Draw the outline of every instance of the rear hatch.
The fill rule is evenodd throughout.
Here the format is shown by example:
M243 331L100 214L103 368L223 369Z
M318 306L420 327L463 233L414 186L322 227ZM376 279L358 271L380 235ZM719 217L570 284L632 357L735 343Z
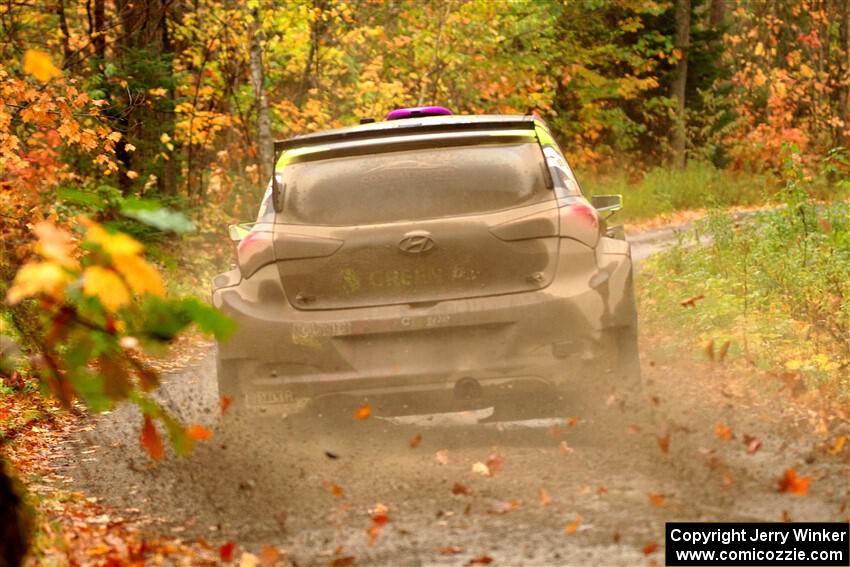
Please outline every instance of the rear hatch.
M326 145L309 152L296 152L297 158L284 156L287 165L277 174L282 191L282 210L276 215L274 243L278 269L289 301L298 309L332 309L408 303L420 303L531 291L547 286L554 276L558 254L558 212L541 151L532 129L482 133L466 132L458 136L406 136L400 139Z

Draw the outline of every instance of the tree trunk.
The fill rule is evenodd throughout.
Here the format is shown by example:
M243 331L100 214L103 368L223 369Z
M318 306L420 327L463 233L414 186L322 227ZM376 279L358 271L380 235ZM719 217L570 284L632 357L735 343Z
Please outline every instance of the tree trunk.
M726 19L726 7L727 0L712 0L710 8L709 21L710 26L712 29L716 29L724 24Z
M0 566L16 567L23 564L23 559L28 549L28 525L26 521L21 498L15 489L13 481L7 472L4 460L0 457Z
M169 195L176 194L176 175L175 150L159 140L166 133L171 141L174 137L175 121L173 109L174 97L171 64L170 42L167 30L167 0L149 0L145 1L115 0L116 11L121 19L122 32L117 44L120 61L129 66L142 57L151 69L143 79L147 91L153 86L161 85L170 96L150 100L151 104L142 103L147 99L147 93L134 92L122 113L126 121L124 136L116 147L116 153L127 168L143 174L142 180L150 173L156 174L157 193ZM122 171L120 179L122 192L126 194L132 190L132 183ZM132 143L137 149L131 153L125 152L124 143Z
M839 66L838 107L838 117L842 122L836 129L835 141L837 147L848 147L848 131L850 131L850 0L844 0L841 4L840 24Z
M675 0L675 21L676 27L675 32L674 45L681 55L676 67L671 90L671 97L675 99L676 108L671 142L673 155L673 163L675 167L683 168L686 160L686 96L688 61L688 55L690 36L690 26L691 4L690 0Z
M262 45L262 28L260 18L260 9L255 7L252 11L253 21L251 32L250 63L251 74L257 111L257 132L256 141L258 152L260 182L264 187L272 175L273 163L273 142L272 138L269 111L269 105L265 90Z
M96 57L102 61L105 57L106 40L104 26L105 28L105 0L94 0L93 23L91 30L92 43L95 50Z
M62 36L61 42L63 53L63 67L68 65L71 53L69 39L70 41L70 36L65 9L65 4L64 0L58 0L57 5L57 14L59 18L60 29Z

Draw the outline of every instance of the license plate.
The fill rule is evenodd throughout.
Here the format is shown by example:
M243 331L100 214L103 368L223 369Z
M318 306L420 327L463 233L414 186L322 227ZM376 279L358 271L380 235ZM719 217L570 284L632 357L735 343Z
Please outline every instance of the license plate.
M264 391L252 391L246 393L246 403L250 406L295 406L300 407L307 404L307 398L301 397L297 397L292 391L286 390L270 390Z

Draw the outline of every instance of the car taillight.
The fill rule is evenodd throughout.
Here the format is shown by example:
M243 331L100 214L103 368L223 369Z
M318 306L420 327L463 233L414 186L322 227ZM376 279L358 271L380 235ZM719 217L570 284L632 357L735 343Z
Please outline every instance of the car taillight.
M237 247L237 260L240 271L244 278L248 278L262 266L274 261L273 234L269 231L256 231L252 230L245 238L241 240Z
M592 207L581 201L560 207L560 236L575 239L591 247L595 247L598 242L600 234L599 229L600 224L598 214Z

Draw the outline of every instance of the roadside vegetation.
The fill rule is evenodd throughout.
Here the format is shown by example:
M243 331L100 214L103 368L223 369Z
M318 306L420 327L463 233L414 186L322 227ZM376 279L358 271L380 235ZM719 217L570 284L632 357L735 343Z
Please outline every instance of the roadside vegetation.
M679 332L677 344L685 343L693 354L713 360L741 360L747 365L783 379L795 393L809 389L844 400L850 399L850 205L845 201L824 202L816 198L822 194L800 168L798 153L787 147L782 185L773 207L738 220L717 207L692 228L679 234L676 246L648 260L642 270L642 311L648 323L668 330L689 329L687 336ZM837 193L847 189L849 178L833 179Z

